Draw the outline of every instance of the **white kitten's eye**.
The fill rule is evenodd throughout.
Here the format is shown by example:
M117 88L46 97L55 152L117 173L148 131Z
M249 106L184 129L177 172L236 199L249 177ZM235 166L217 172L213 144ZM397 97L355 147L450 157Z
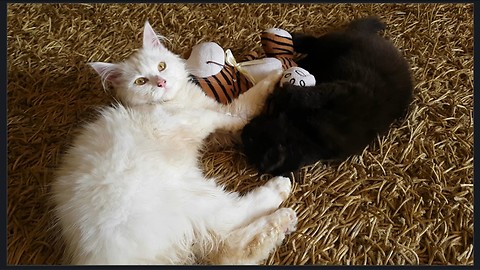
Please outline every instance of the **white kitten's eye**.
M158 70L161 71L165 70L166 68L166 63L164 62L160 62L158 65Z
M144 85L148 80L148 79L144 77L139 77L141 78L138 78L133 82L137 85Z

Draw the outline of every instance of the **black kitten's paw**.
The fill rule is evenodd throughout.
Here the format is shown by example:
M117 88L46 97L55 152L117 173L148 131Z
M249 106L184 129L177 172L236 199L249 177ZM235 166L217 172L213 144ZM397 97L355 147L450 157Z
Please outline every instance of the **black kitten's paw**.
M290 105L293 93L285 87L277 87L267 100L267 114L274 115L275 115L282 111Z

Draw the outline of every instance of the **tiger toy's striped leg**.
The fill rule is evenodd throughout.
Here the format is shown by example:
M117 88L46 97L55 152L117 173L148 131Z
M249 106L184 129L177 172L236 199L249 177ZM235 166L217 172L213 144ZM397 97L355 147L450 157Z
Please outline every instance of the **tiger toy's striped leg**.
M276 28L271 28L266 30L261 33L261 39L262 47L267 57L273 57L278 59L282 62L282 66L284 70L292 67L296 67L298 65L293 61L294 49L293 44L292 37L290 33L282 29Z
M232 67L224 64L224 68L220 72L215 75L208 77L201 78L197 77L193 77L193 80L199 84L206 94L206 95L215 99L219 102L223 104L227 104L244 92L251 88L254 85L246 77Z

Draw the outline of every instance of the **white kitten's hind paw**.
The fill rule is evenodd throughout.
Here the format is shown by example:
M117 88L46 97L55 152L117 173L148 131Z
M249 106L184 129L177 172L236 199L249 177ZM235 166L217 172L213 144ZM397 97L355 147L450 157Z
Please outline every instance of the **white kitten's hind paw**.
M295 231L296 229L297 223L298 221L297 216L294 210L290 208L282 208L277 210L274 214L278 214L278 225L281 230L286 234L290 234L290 233Z
M295 231L297 223L297 217L295 212L290 208L282 208L269 215L263 216L246 226L233 232L225 242L225 246L221 255L213 260L213 263L231 264L258 264L264 261L282 242L287 234Z
M253 249L249 252L253 253L262 254L261 256L265 257L284 241L285 236L296 230L297 221L297 217L295 211L290 208L281 208L276 211L270 215L266 217L268 221L267 225L264 227L260 233L249 245Z

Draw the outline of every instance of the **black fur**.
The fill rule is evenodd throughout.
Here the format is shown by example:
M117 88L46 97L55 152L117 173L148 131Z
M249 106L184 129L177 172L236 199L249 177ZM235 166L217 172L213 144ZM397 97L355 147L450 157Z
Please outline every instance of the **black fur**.
M408 64L394 45L379 35L379 31L384 29L384 24L376 18L366 18L352 21L345 29L336 31L317 37L300 34L292 34L295 51L308 55L296 62L315 76L317 85L306 88L288 85L276 89L269 99L267 112L253 119L242 131L242 140L248 160L256 166L260 172L277 175L296 170L305 165L311 164L319 160L342 160L363 150L379 134L385 133L394 121L404 116L411 101L413 85Z

